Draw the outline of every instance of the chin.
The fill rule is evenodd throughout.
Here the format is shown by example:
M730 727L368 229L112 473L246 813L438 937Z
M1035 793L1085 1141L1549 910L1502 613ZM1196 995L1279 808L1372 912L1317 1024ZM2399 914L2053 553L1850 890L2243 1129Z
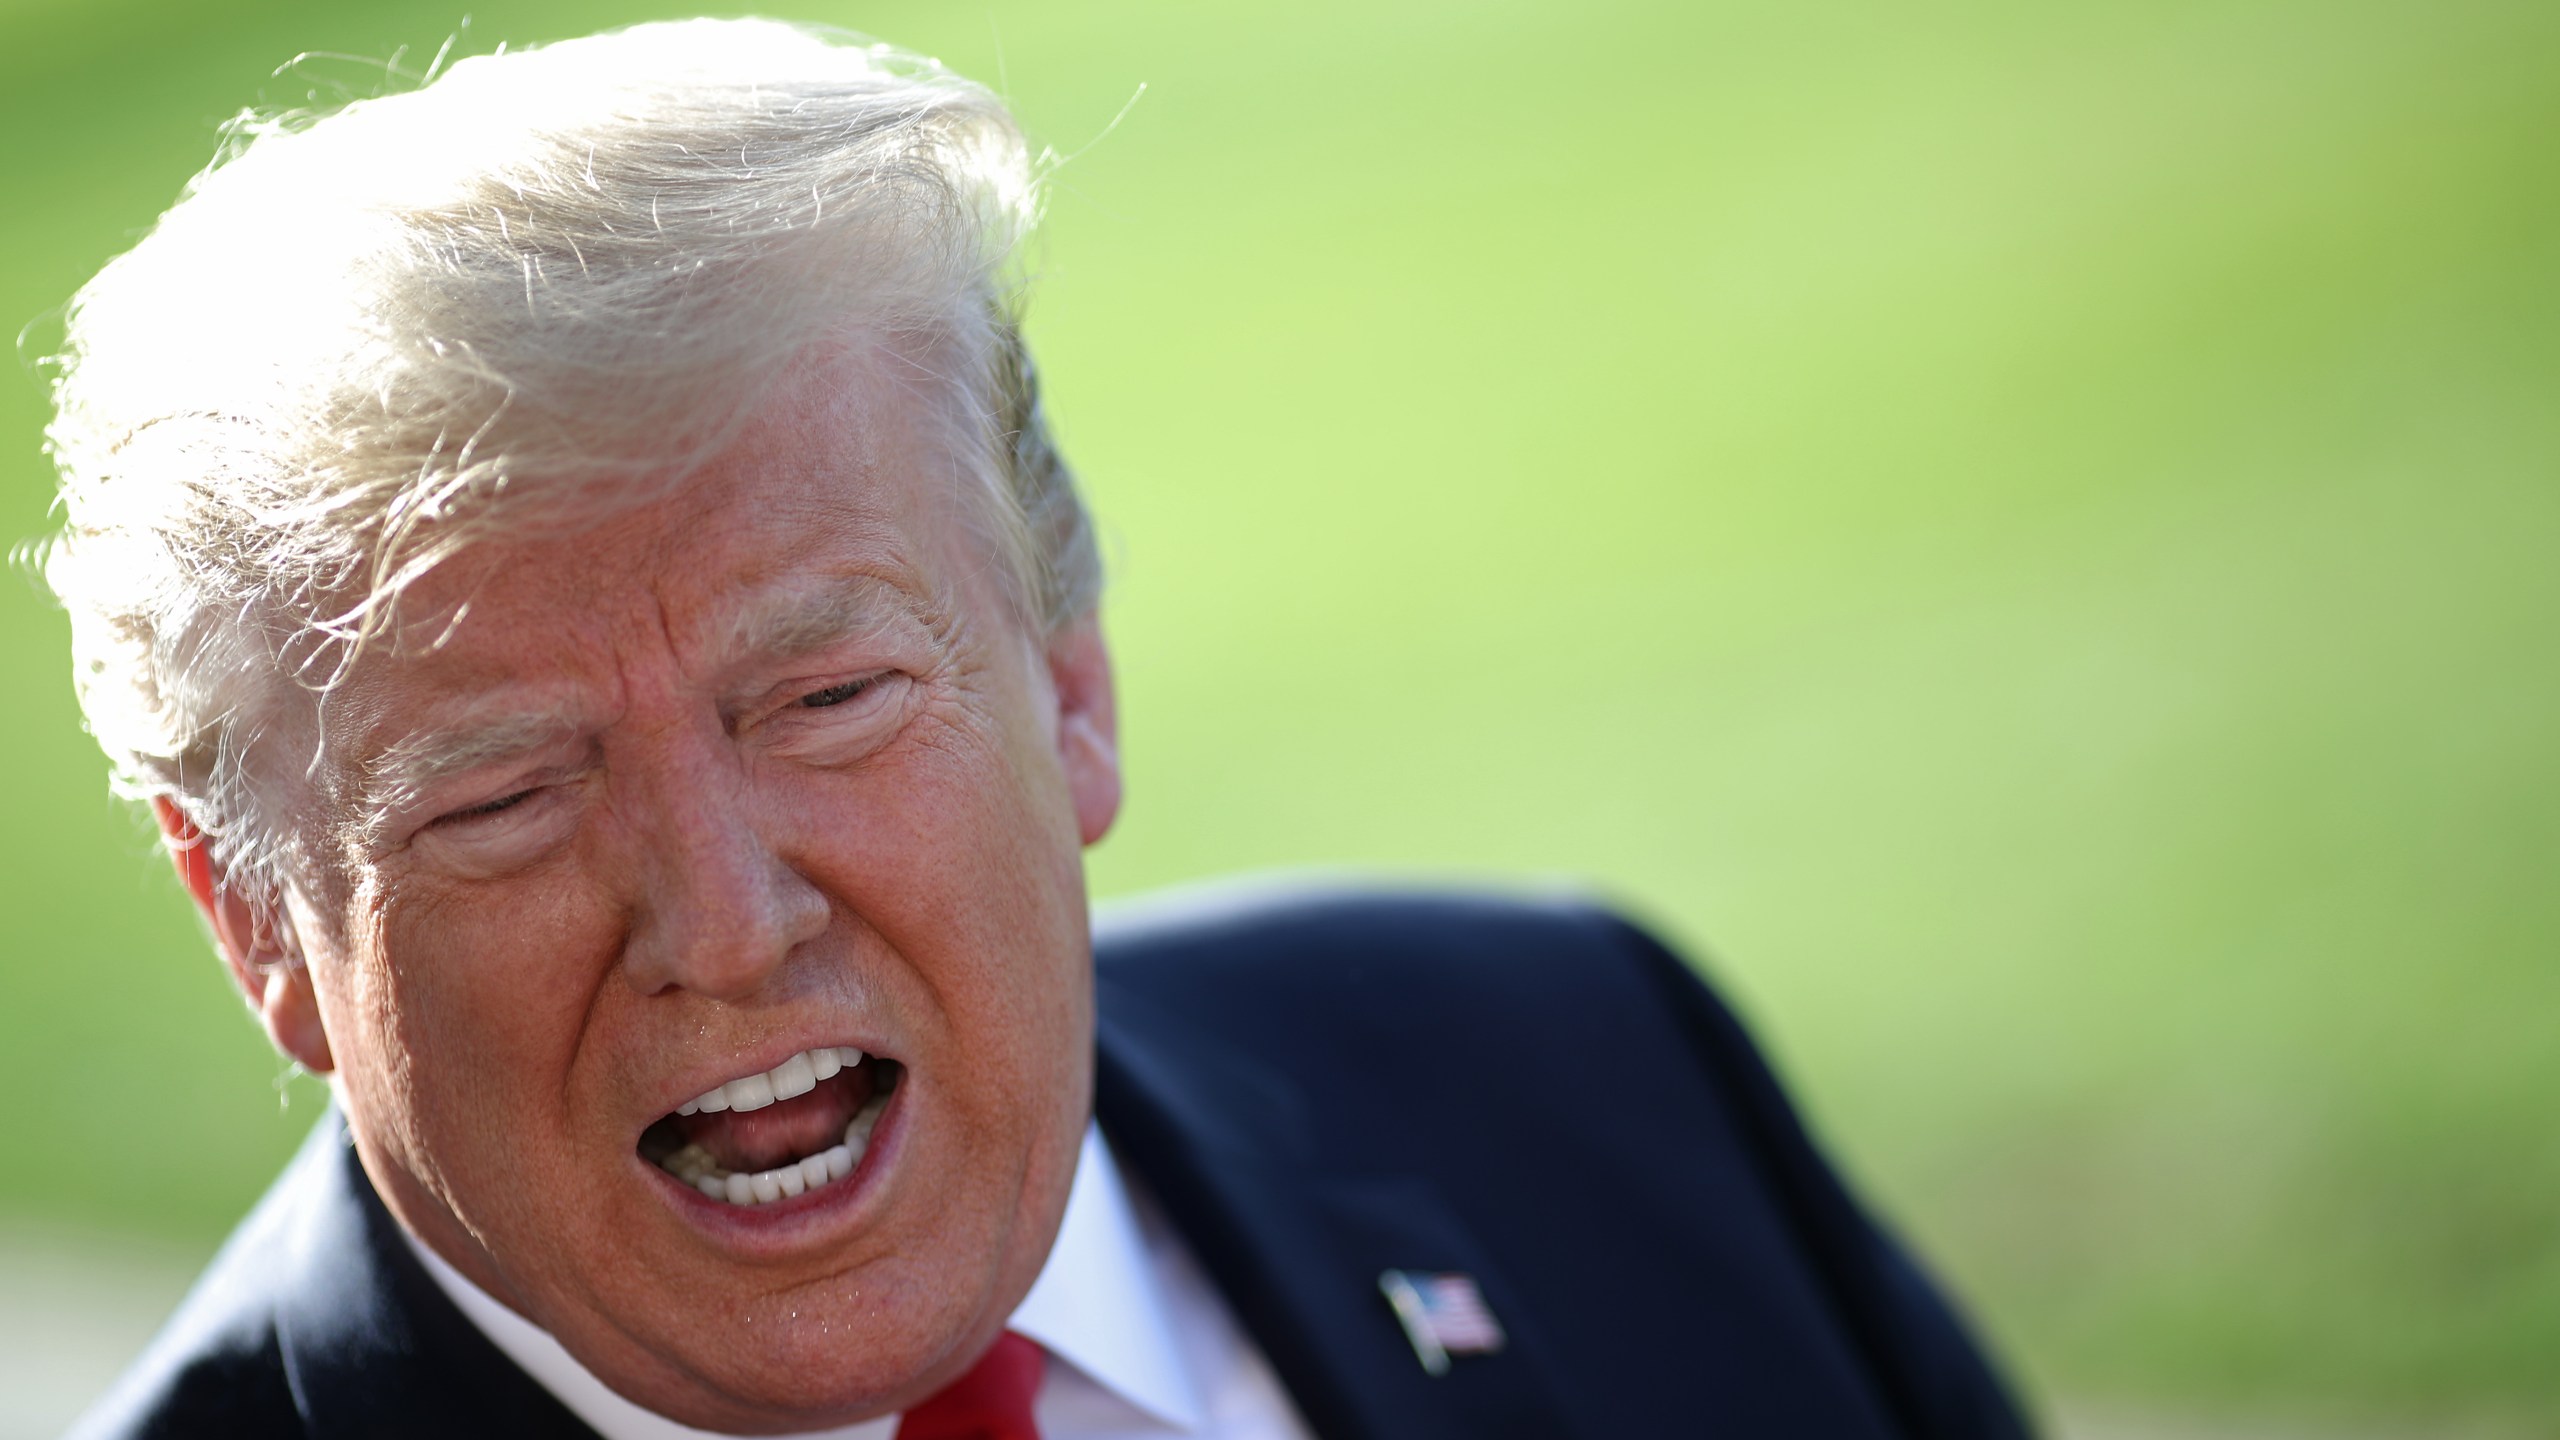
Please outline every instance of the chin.
M724 1434L787 1434L844 1425L898 1412L950 1382L1001 1328L1003 1315L946 1314L953 1287L898 1273L904 1266L879 1266L838 1281L691 1311L665 1356L635 1355L629 1367L589 1366L624 1397L680 1423Z

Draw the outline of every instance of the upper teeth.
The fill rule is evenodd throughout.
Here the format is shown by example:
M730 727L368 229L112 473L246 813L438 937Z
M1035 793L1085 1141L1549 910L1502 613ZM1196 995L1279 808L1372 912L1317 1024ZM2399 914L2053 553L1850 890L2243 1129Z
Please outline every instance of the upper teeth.
M729 1110L751 1111L808 1093L821 1081L862 1062L864 1053L854 1047L824 1047L795 1054L770 1070L733 1079L678 1107L678 1115Z

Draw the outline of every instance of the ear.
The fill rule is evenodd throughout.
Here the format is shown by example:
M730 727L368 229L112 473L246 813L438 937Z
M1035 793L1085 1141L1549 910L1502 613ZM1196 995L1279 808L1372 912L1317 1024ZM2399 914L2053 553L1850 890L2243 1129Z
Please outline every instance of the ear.
M1059 628L1047 641L1047 661L1058 710L1055 741L1076 813L1080 836L1085 846L1095 844L1109 831L1122 802L1122 778L1118 755L1115 693L1108 654L1096 613L1089 612Z
M311 1072L325 1074L334 1066L309 974L285 919L263 909L225 880L213 858L209 839L167 797L155 797L151 803L181 882L207 922L223 960L278 1050Z

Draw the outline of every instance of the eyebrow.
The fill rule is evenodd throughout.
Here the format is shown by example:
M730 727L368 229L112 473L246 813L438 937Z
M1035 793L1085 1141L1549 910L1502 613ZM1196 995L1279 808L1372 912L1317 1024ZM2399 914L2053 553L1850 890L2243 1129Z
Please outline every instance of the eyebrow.
M794 657L832 646L860 636L888 630L901 621L913 624L923 619L917 599L895 585L869 575L840 579L821 587L805 587L766 596L742 609L729 628L725 653L733 657L755 656Z
M446 777L573 737L581 727L578 718L565 708L520 712L446 729L418 732L404 737L364 765L361 798L368 823L378 823L387 813L415 802L423 791Z

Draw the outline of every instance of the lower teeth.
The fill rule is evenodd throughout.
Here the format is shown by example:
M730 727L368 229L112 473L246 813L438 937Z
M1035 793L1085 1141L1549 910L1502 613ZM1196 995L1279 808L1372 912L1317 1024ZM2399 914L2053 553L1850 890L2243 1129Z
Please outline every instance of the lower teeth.
M753 1205L791 1198L846 1177L860 1161L890 1096L886 1091L874 1095L847 1125L843 1142L787 1165L752 1173L721 1170L713 1156L699 1144L689 1143L658 1162L662 1168L711 1198L738 1205Z

